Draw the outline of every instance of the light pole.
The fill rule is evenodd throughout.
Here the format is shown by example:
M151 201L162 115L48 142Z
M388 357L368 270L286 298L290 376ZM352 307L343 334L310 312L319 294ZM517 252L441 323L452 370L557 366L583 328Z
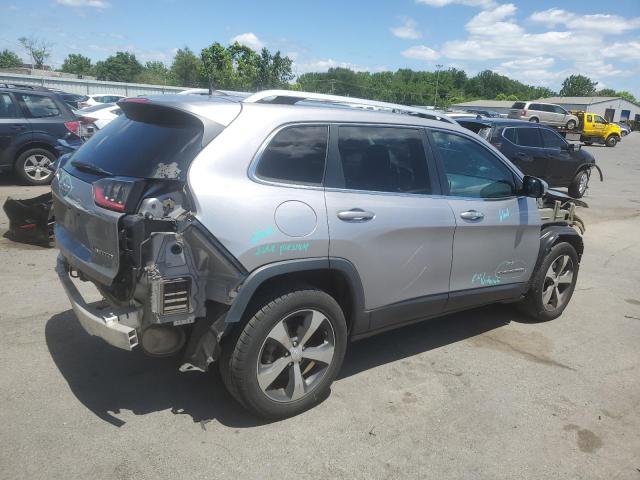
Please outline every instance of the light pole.
M437 72L436 84L434 98L434 108L437 108L437 95L438 89L439 77L440 69L444 66L441 64L436 64Z

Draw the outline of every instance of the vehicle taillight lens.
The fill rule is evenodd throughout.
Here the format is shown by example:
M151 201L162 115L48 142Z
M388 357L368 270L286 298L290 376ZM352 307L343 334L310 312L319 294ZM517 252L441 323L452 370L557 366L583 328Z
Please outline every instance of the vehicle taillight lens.
M125 211L127 201L135 185L133 182L110 179L102 179L93 183L93 190L94 202L99 206L111 210L121 212Z
M526 116L527 114L527 110L522 110L521 113L522 116Z
M76 135L79 135L80 123L79 121L70 121L64 123L65 127L72 133Z

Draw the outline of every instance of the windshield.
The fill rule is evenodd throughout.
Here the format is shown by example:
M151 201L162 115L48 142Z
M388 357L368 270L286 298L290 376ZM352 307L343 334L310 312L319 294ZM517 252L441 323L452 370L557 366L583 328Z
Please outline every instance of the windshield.
M189 165L202 148L203 126L197 118L181 115L180 122L170 123L154 123L133 120L122 115L92 136L73 156L73 162L85 164L107 171L116 176L121 176L158 179L165 178L185 180Z

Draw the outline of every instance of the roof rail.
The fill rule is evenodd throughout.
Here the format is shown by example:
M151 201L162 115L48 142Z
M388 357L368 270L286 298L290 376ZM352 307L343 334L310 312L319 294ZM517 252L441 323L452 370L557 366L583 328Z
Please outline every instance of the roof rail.
M271 103L292 105L301 101L306 101L324 103L355 108L361 108L372 107L380 110L412 115L427 119L443 121L449 123L457 123L445 115L440 115L426 109L415 107L378 101L350 97L299 91L283 90L265 90L251 95L243 100L243 103Z

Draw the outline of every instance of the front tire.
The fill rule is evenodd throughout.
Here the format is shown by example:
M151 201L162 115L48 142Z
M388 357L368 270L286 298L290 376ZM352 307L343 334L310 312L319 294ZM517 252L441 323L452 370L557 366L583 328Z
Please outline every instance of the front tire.
M545 257L532 279L529 290L522 301L516 304L517 308L528 316L538 321L547 321L555 319L561 315L571 299L577 280L579 268L578 256L573 246L565 241L555 245Z
M55 155L51 152L47 150L38 148L34 148L23 152L17 159L15 163L15 171L22 181L29 185L45 185L50 183L53 178L54 172L53 164L56 159Z
M583 197L587 190L590 177L590 171L585 169L578 172L568 188L568 192L571 197L575 198L579 198Z
M573 120L569 120L566 125L566 126L568 130L572 130L575 129L576 125L576 122Z
M323 291L309 287L301 290L291 290L283 293L273 292L256 306L256 311L240 331L224 346L220 364L223 381L232 395L245 407L260 417L278 419L294 416L314 406L324 398L341 367L347 345L347 330L344 315L335 299Z
M605 144L608 147L615 147L618 141L618 139L615 135L611 135L606 139Z

